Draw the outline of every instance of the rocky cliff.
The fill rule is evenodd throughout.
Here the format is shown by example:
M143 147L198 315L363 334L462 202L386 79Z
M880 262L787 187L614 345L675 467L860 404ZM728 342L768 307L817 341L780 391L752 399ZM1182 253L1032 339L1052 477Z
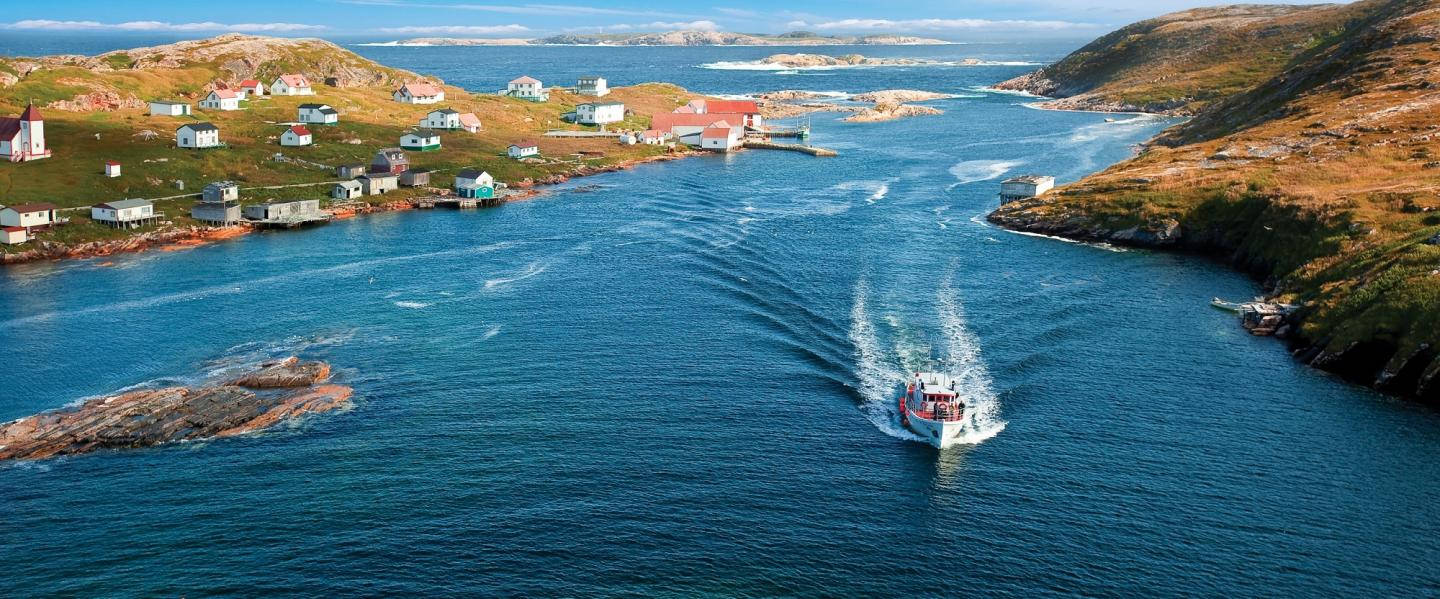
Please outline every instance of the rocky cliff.
M1137 246L1191 250L1217 255L1266 281L1272 301L1299 306L1283 328L1301 360L1389 392L1440 400L1440 247L1433 243L1440 231L1440 83L1440 0L1363 1L1342 8L1351 14L1344 27L1294 58L1284 70L1239 92L1217 97L1192 120L1168 131L1137 157L1042 197L1001 206L989 219L1010 228Z
M1045 106L1057 109L1163 113L1188 116L1196 113L1212 101L1229 97L1283 71L1295 57L1324 44L1371 3L1362 2L1357 5L1238 5L1187 10L1132 24L1093 41L1057 63L994 86L1054 98Z

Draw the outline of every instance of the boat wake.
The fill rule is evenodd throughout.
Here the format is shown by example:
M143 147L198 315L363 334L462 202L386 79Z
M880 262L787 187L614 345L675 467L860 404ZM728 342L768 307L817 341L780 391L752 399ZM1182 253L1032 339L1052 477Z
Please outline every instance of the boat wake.
M893 352L887 352L882 344L879 331L869 311L869 284L863 277L857 284L852 309L850 339L854 347L862 413L882 432L900 439L921 442L927 441L905 428L900 422L896 400L911 372L939 368L960 383L960 395L971 411L960 438L962 444L977 444L996 436L1006 426L998 415L999 406L988 371L981 357L978 341L968 328L957 296L948 280L938 290L937 312L942 336L941 345L943 356L936 360L927 344L900 331ZM889 326L900 330L902 323L898 316L886 316Z
M1025 161L987 160L971 160L959 162L949 168L949 173L956 178L957 182L951 185L951 187L972 183L997 179L1014 169L1025 164Z

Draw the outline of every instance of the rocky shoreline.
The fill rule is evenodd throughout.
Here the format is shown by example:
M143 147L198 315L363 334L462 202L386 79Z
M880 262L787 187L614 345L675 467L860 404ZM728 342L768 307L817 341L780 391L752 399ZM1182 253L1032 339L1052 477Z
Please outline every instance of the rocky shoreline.
M1433 402L1440 401L1440 352L1435 348L1423 346L1407 355L1399 355L1382 341L1353 342L1337 350L1330 348L1332 339L1311 339L1303 333L1304 321L1312 312L1305 306L1291 306L1277 301L1283 290L1273 278L1270 266L1244 250L1245 243L1219 231L1191 230L1175 219L1167 218L1119 229L1100 225L1081 213L1037 214L1029 209L1051 203L1043 196L1004 204L987 216L987 221L1008 229L1084 241L1147 249L1192 252L1222 261L1262 281L1264 297L1236 308L1241 326L1257 336L1273 336L1286 342L1293 356L1302 363L1383 392Z
M857 94L844 98L849 101L871 103L871 106L809 101L834 97L798 90L782 90L758 95L757 100L763 116L771 120L789 118L820 112L852 113L841 121L846 122L880 122L916 116L943 115L941 110L931 107L911 104L915 102L952 98L951 94L913 90L883 90Z
M1191 99L1185 98L1143 105L1116 101L1095 93L1067 94L1061 84L1045 77L1041 70L991 85L993 89L1027 93L1040 97L1030 106L1041 109L1065 111L1119 113L1141 113L1180 117L1195 116L1195 111L1187 107Z
M43 240L35 241L36 247L13 253L0 253L0 267L42 261L96 258L152 250L171 251L187 249L242 236L254 232L254 228L246 223L228 226L194 226L165 229L136 234L122 239L67 244ZM510 186L523 191L510 197L509 201L523 200L536 195L540 187L561 184L574 178L627 170L641 164L679 159L696 154L694 152L677 153L627 161L607 166L581 166L567 174L557 174L537 179L523 179ZM332 211L334 219L343 219L363 215L410 210L417 208L418 200L398 200L391 202L339 208Z
M149 447L183 441L228 437L262 430L301 416L331 411L347 404L353 392L350 387L325 383L332 370L325 362L302 362L296 356L277 361L261 364L254 370L217 385L136 390L88 400L77 406L48 411L0 425L0 460L35 460L107 450Z

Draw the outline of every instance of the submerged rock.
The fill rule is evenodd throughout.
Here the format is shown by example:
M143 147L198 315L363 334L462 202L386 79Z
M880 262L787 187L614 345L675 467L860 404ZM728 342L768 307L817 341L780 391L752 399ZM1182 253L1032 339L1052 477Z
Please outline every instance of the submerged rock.
M292 357L221 385L195 388L181 387L139 390L93 399L76 406L45 412L0 425L0 460L19 459L33 460L110 449L147 447L179 441L229 436L261 430L304 414L326 412L345 404L353 390L339 385L313 385L327 377L331 368L323 362L302 362ZM281 387L306 387L289 392L258 392L240 385L261 389Z

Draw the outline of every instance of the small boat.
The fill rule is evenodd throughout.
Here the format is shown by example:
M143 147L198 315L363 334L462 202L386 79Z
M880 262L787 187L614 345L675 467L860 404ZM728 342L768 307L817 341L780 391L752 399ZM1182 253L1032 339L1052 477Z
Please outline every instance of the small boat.
M957 389L958 383L952 377L938 373L917 372L909 384L905 394L899 398L899 408L902 424L938 448L944 448L959 442L969 416L964 402L959 396Z

